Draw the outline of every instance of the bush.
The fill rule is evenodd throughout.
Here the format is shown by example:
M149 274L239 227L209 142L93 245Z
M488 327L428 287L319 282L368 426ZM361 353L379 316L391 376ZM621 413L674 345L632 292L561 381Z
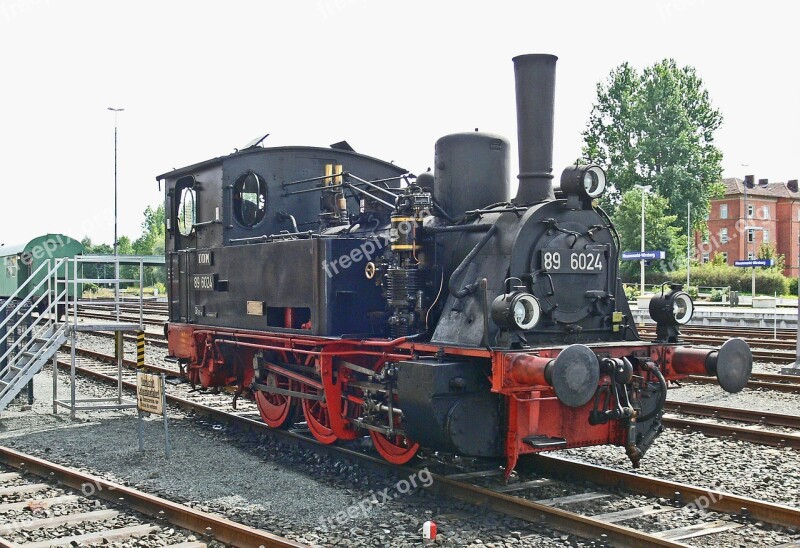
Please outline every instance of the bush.
M727 289L715 289L711 291L710 298L710 302L723 302L723 297L727 297L730 291L726 288Z
M798 294L798 278L794 277L793 277L789 279L788 286L788 294L790 295L797 296Z
M159 297L160 296L166 296L166 288L165 284L160 282L156 282L153 286L154 289L158 290Z
M727 287L750 294L752 282L752 275L749 268L742 268L726 265L717 265L705 264L691 270L691 281L698 286L711 287ZM774 269L768 269L758 268L756 272L756 288L758 293L772 295L776 293L780 295L785 294L789 291L790 280ZM656 270L647 270L646 275L647 284L659 284L670 281L686 281L686 269L669 272L664 272Z
M640 293L639 288L635 285L624 284L623 286L626 296L627 300L630 301L637 299Z
M698 286L691 286L687 288L686 289L687 294L688 293L692 300L697 300L699 296L699 291Z

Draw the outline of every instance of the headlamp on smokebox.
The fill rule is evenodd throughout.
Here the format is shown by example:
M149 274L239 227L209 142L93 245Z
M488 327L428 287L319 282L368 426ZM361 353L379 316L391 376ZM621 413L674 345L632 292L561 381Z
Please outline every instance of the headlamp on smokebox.
M677 342L680 333L679 326L685 325L691 320L694 310L694 304L691 298L682 288L682 284L669 284L670 290L665 293L663 285L661 294L655 296L650 300L649 311L651 318L657 322L657 340L668 342Z
M496 298L492 304L491 311L491 315L494 322L503 329L514 330L526 331L532 329L538 322L541 316L541 307L539 302L534 296L529 293L520 291L513 291L513 292L501 295Z
M603 169L596 165L573 165L566 168L562 173L560 181L560 188L561 192L568 196L577 196L583 199L594 199L602 196L606 188L606 175Z

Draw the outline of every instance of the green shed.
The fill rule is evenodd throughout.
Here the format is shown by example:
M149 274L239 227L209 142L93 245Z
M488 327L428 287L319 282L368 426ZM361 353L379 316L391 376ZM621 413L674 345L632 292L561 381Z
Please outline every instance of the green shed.
M0 246L0 298L10 297L17 289L46 260L56 258L73 257L84 253L84 247L81 242L62 234L48 234L34 238L25 244ZM41 271L30 287L35 287L44 277ZM47 287L44 286L36 293L40 295L47 291ZM73 296L73 284L69 285L69 296ZM59 277L63 279L63 273L59 273ZM72 270L68 275L72 276Z

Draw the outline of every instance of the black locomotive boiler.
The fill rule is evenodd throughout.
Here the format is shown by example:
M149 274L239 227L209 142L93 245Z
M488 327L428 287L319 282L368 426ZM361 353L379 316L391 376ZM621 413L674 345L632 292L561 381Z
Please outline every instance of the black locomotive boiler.
M324 444L369 435L381 456L394 463L408 462L421 447L479 457L505 457L509 474L521 454L599 444L620 445L635 465L659 433L668 383L694 373L716 375L725 391L736 392L746 384L753 364L750 349L738 338L717 349L692 346L681 341L679 327L690 320L694 304L679 285L668 286L650 302L651 316L659 323L656 341L640 339L618 277L619 239L608 216L594 204L607 185L604 171L593 165L566 167L554 189L552 163L556 58L547 54L515 57L520 189L510 200L509 142L501 136L478 132L447 135L435 143L435 171L415 176L395 165L357 153L343 142L328 148L255 146L158 176L165 184L170 317L168 328L169 353L183 363L189 380L203 386L236 386L239 394L254 398L266 423L275 428L291 425L301 410L311 433Z

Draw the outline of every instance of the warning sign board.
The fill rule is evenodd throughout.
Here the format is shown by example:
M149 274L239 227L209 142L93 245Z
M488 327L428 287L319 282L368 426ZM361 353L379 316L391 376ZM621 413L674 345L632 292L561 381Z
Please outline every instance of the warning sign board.
M163 386L161 377L159 375L137 372L137 408L141 411L157 414L163 414L162 397Z

